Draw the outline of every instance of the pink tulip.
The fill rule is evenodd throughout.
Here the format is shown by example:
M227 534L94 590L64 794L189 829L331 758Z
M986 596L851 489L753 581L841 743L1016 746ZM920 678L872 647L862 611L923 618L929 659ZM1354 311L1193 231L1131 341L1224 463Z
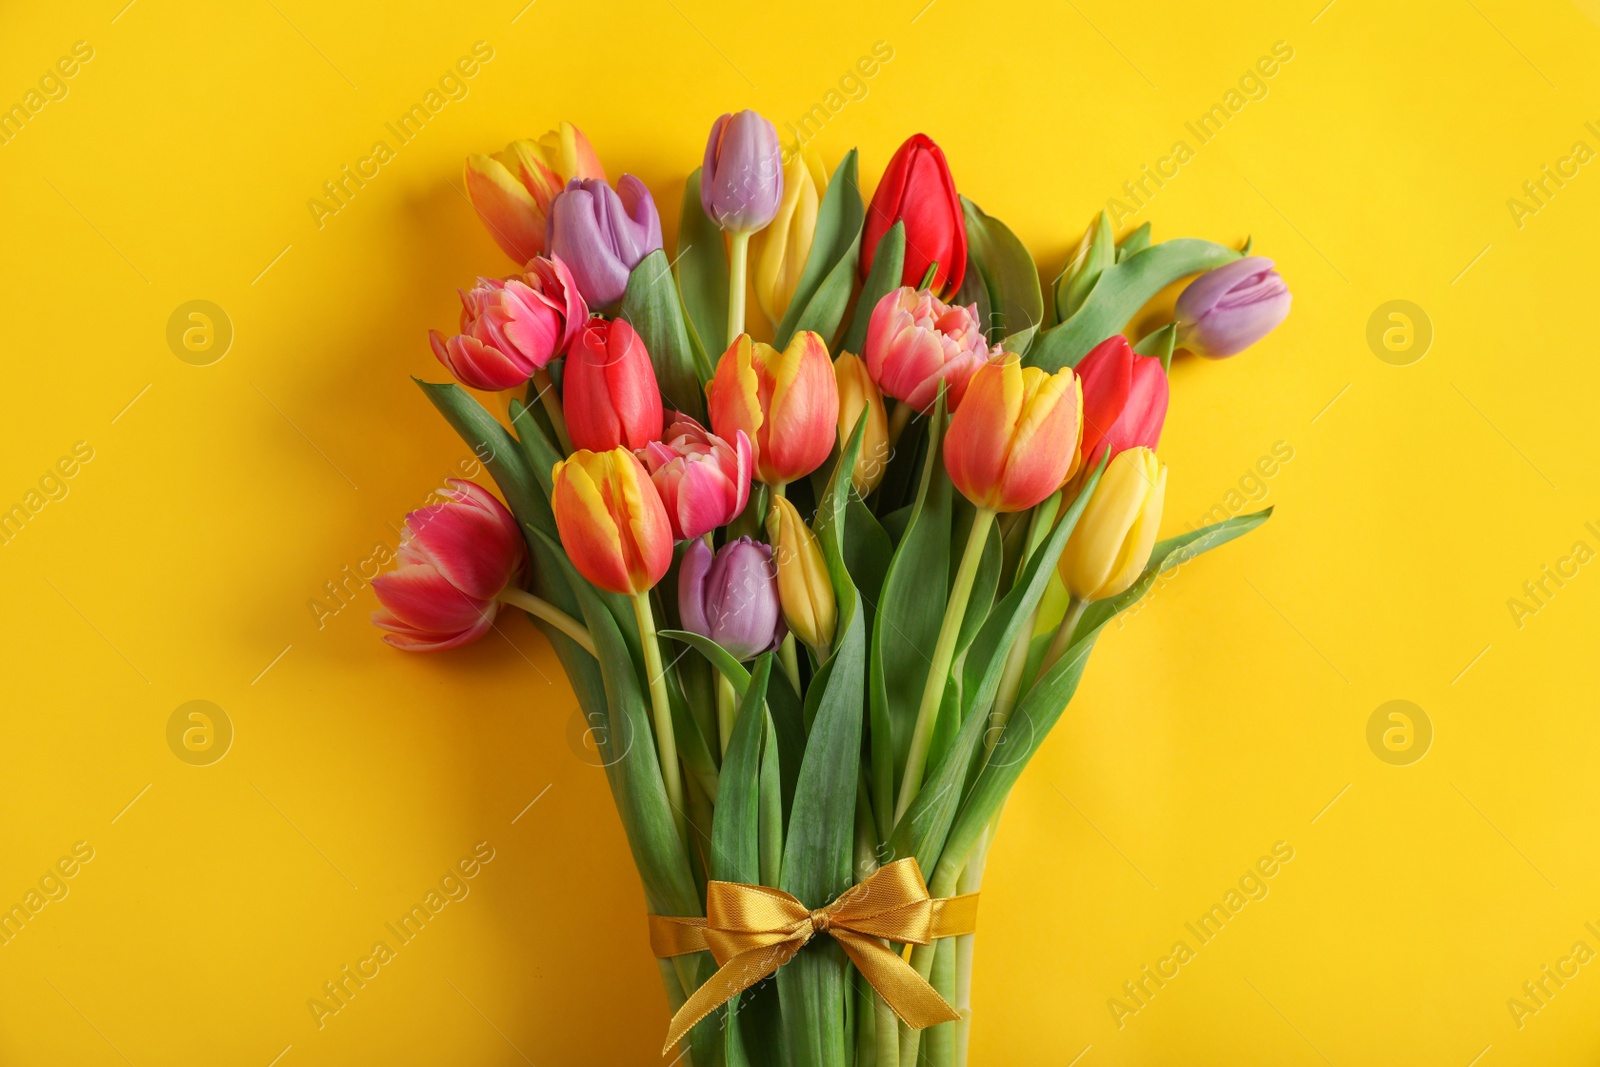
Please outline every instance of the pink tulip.
M526 574L528 561L523 537L513 516L491 493L471 482L449 478L444 501L409 513L398 553L399 567L372 580L381 608L372 614L372 623L387 632L383 638L392 645L410 651L434 651L466 644L485 634L493 624L500 605L496 597L511 584L520 585Z
M588 311L566 265L556 258L535 258L525 275L502 280L481 278L471 290L461 291L462 309L459 334L446 340L438 331L430 331L430 342L436 356L460 382L473 388L494 391L519 387L566 349L587 321Z
M674 540L690 540L725 525L742 513L748 501L753 460L750 440L740 429L731 443L711 433L687 415L675 414L661 441L649 442L638 452L666 508Z
M991 355L978 319L976 304L966 307L947 305L927 291L903 287L885 295L872 312L864 349L869 374L885 394L903 401L919 412L927 411L936 400L940 383L946 383L948 406L953 410L959 403L969 380Z

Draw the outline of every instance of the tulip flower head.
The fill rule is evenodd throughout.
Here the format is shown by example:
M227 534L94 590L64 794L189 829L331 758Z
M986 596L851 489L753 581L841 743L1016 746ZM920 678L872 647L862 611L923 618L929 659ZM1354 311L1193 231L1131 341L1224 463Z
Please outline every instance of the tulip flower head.
M753 282L758 302L767 318L776 326L787 310L812 247L821 197L827 187L827 179L814 149L802 148L794 153L784 168L782 198L772 222L760 235L754 263Z
M927 136L918 132L901 145L892 158L872 198L864 223L859 270L864 280L870 271L879 242L896 221L904 221L906 238L902 278L904 285L918 285L932 263L939 264L931 285L935 292L950 294L960 289L967 263L967 244L963 207L941 149Z
M770 547L743 536L722 546L715 554L702 540L695 540L685 552L680 565L678 583L679 614L684 628L715 641L741 663L777 647L786 631L780 608L776 571Z
M880 484L886 471L890 455L887 414L880 391L868 372L865 362L857 356L848 352L843 352L833 361L839 396L839 443L842 450L848 443L859 420L865 418L866 424L856 464L852 472L852 481L855 491L864 498Z
M815 332L800 331L781 352L742 333L722 356L707 390L712 427L720 437L731 440L742 430L754 446L757 476L768 485L782 485L811 473L827 459L833 449L839 408L838 385L824 342Z
M462 306L459 334L446 340L438 331L429 331L430 343L436 356L460 382L472 388L495 391L520 387L536 372L565 351L589 316L569 271L559 259L540 258L530 261L528 274L504 280L480 278L472 290L460 291Z
M730 522L743 512L748 500L753 465L752 448L748 437L740 429L731 442L711 433L687 415L675 414L661 441L648 442L638 453L648 470L652 482L664 503L674 538L679 541L697 538Z
M1093 469L1107 452L1113 455L1132 447L1154 448L1158 444L1169 402L1169 383L1159 358L1136 355L1124 337L1116 335L1098 344L1078 362L1075 368L1082 380L1084 404L1084 426L1078 470Z
M752 233L766 227L777 213L784 189L784 175L776 130L770 122L754 111L745 110L734 114L724 114L715 121L708 137L700 179L701 202L706 215L725 231L740 234Z
M766 520L766 527L776 566L778 588L784 619L800 640L823 654L831 648L837 625L837 600L825 561L816 537L787 498L779 496L774 498Z
M1079 380L1069 367L1051 374L1039 368L1022 366L1018 356L1006 352L983 365L971 379L964 401L952 417L943 445L946 469L954 485L975 505L1005 514L1034 507L1059 489L1068 475L1079 444L1082 398Z
M547 247L567 263L589 308L600 308L617 302L624 294L630 273L646 255L662 247L660 219L648 189L635 176L624 174L614 190L603 178L572 180L551 202L547 227Z
M654 369L643 341L626 321L594 318L579 333L566 360L563 387L563 410L570 439L576 448L599 452L618 447L636 450L661 437L664 413Z
M496 243L520 266L545 251L547 218L552 201L569 178L605 180L605 173L589 143L573 124L564 121L559 129L545 134L538 142L521 140L510 143L504 151L491 155L471 154L464 170L468 196Z
M1271 260L1263 257L1245 257L1211 270L1192 282L1177 299L1178 346L1214 359L1234 355L1262 339L1286 318L1293 298Z
M1058 572L1071 597L1088 603L1114 596L1126 591L1142 573L1150 557L1162 515L1167 471L1149 448L1135 447L1117 454L1108 465L1058 560Z
M970 378L991 354L978 317L976 303L967 307L946 304L928 291L905 286L885 295L873 310L863 351L869 373L884 393L906 403L919 412L927 412L935 402L941 381L946 385L948 406L953 410L960 404Z
M372 623L387 632L383 640L407 651L431 651L457 647L477 639L490 629L499 609L498 594L512 583L520 585L526 576L528 558L524 541L515 519L491 493L471 482L449 478L442 502L408 513L398 552L399 567L372 580L381 607L372 614Z
M673 541L666 509L639 460L624 447L602 452L580 450L553 467L552 507L561 543L578 572L599 589L632 596L649 590L662 578L672 563Z

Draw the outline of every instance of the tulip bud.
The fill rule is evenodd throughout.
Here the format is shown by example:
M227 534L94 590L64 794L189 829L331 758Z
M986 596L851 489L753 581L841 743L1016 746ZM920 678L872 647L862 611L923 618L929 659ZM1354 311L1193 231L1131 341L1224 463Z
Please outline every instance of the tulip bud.
M864 280L870 271L879 242L897 220L905 223L905 247L902 281L904 285L918 285L932 262L939 264L930 287L936 292L953 293L960 288L968 260L963 207L941 149L924 134L917 133L903 143L892 158L874 194L864 223L859 270Z
M815 332L803 331L796 333L783 353L742 333L722 356L707 390L711 424L718 435L729 440L742 430L754 446L758 478L769 485L782 485L811 473L830 456L835 438L839 406L838 387L824 342Z
M1005 514L1034 507L1059 489L1069 473L1078 445L1082 399L1079 383L1071 368L1063 368L1052 375L1037 367L1023 367L1018 356L1006 352L987 363L972 377L963 402L952 417L943 445L946 470L955 486L976 506Z
M812 247L821 197L827 186L827 179L814 150L803 148L794 153L784 168L783 195L771 224L761 233L755 257L753 282L758 302L768 319L775 325L781 321L788 308Z
M579 333L566 360L563 384L563 408L568 434L575 448L601 452L620 446L635 451L662 436L663 406L652 363L642 339L626 321L595 318Z
M1169 402L1169 383L1159 358L1136 355L1124 337L1118 335L1101 342L1081 359L1075 368L1083 382L1084 428L1077 470L1093 469L1105 453L1116 454L1134 446L1153 448L1158 444Z
M665 574L673 559L673 543L666 509L638 459L624 448L600 452L581 450L554 465L552 507L561 543L579 573L601 590L633 596L651 589Z
M1130 587L1147 565L1161 519L1167 471L1149 448L1135 447L1117 454L1108 465L1058 560L1058 573L1072 598L1087 603L1118 595Z
M945 304L926 290L919 291L906 286L886 294L873 310L863 351L870 374L885 394L900 400L920 412L926 412L936 401L941 381L947 388L947 404L952 410L959 405L969 380L991 353L979 322L976 304L965 307Z
M431 651L456 647L477 639L490 629L499 609L498 594L513 583L519 586L527 574L527 556L524 540L515 519L491 493L471 482L449 478L443 502L408 513L398 552L399 567L372 580L381 608L371 615L373 624L386 631L384 641L408 651Z
M682 541L697 538L730 522L743 512L748 500L753 462L751 444L743 431L738 431L731 443L705 430L699 423L685 415L676 414L662 441L647 443L639 453L666 508L674 539Z
M741 662L776 648L785 633L771 548L746 536L726 544L714 554L702 540L695 540L685 552L680 565L678 584L679 615L685 629L713 640Z
M831 648L837 623L836 595L817 539L787 497L775 496L766 520L766 528L777 570L777 584L784 617L790 629L805 643L822 654Z
M1197 354L1213 358L1230 357L1262 339L1287 317L1292 298L1281 276L1273 269L1273 261L1263 257L1244 257L1207 272L1190 284L1179 297L1175 308L1178 327L1177 344Z
M462 303L459 334L446 340L438 331L429 331L430 343L436 356L460 382L473 388L493 391L516 388L567 348L589 315L566 266L558 259L534 258L526 275L503 280L481 278L470 291L459 291Z
M659 216L649 191L638 178L625 173L614 190L601 178L570 181L551 203L547 228L548 248L567 263L589 308L601 308L622 298L631 272L646 255L663 247Z
M860 419L865 417L866 424L857 460L852 472L852 482L856 492L864 497L870 494L883 479L890 456L887 416L881 393L869 374L865 363L858 356L842 351L833 363L839 396L839 441L841 449L847 445Z
M525 139L510 143L504 151L490 156L471 154L464 169L467 194L496 243L520 266L545 250L547 218L552 201L569 178L605 180L605 173L587 140L570 122L563 122L559 130L548 131L537 143Z
M700 182L701 201L705 214L726 232L747 234L760 230L772 222L783 194L784 178L776 130L770 122L754 111L744 110L732 115L724 114L714 122L706 145Z

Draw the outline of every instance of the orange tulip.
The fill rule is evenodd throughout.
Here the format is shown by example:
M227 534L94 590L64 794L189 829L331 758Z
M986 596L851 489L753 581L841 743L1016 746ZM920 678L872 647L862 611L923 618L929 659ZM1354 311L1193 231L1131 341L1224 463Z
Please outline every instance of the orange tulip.
M665 574L673 560L673 538L666 510L643 465L625 447L603 452L580 450L553 467L552 506L561 542L576 569L596 587L613 593L636 595L650 590Z
M570 179L605 178L604 170L585 136L567 121L559 129L548 132L536 142L524 139L512 142L502 151L492 155L470 154L465 167L465 181L468 197L498 245L520 266L545 251L546 223L552 200Z
M742 333L722 356L707 391L713 432L726 440L733 440L741 429L754 445L757 477L769 485L781 485L808 475L827 459L834 445L839 408L838 385L824 342L815 332L797 332L783 353Z
M973 375L960 406L953 415L944 443L945 467L953 483L976 506L999 512L1018 512L1035 506L1060 488L1072 466L1082 428L1080 383L1070 368L1063 368L1052 375L1036 367L1023 367L1018 356L1005 352L986 363Z

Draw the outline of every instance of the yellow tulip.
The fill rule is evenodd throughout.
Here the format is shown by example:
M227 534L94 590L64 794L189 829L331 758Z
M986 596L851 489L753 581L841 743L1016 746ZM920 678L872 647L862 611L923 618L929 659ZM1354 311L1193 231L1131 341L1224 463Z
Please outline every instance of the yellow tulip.
M775 325L781 320L792 298L813 242L820 200L827 187L826 174L814 149L803 148L794 152L785 166L783 195L776 215L766 229L759 234L754 274L754 286L759 304L769 320Z
M830 576L817 539L787 498L779 496L774 499L766 520L766 527L776 566L779 597L785 621L796 636L821 654L825 654L831 647L837 623L837 603Z
M881 392L871 378L864 361L854 354L843 352L833 361L839 397L838 425L840 448L845 447L854 432L859 419L865 416L866 424L856 464L852 472L852 481L856 492L865 498L877 487L885 474L890 454L887 416Z
M1144 570L1156 538L1163 507L1167 471L1149 448L1137 447L1118 453L1110 462L1066 544L1058 563L1059 576L1074 600L1086 603L1114 596L1127 590Z

